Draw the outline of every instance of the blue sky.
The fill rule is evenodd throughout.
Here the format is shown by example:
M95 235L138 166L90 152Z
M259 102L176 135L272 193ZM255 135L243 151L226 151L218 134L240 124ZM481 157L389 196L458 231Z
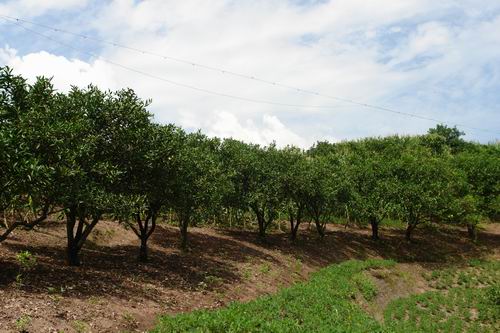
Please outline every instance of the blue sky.
M0 2L0 13L157 53L318 92L324 95L340 97L444 121L450 125L459 124L491 131L480 131L463 128L470 140L489 142L500 139L500 2L495 0L476 1L384 0L371 1L357 0L306 1L302 0L216 0L212 1L118 0L99 1L85 0L18 0ZM72 85L85 86L91 82L105 89L133 88L144 98L152 98L151 110L159 122L172 122L192 130L200 128L207 134L235 138L263 144L275 141L280 145L293 144L306 147L318 140L342 140L368 136L424 133L436 123L365 108L325 97L310 95L122 49L27 24L22 25L61 42L54 42L0 18L0 65L8 65L31 80L39 75L52 76L57 88L65 92ZM111 62L179 83L245 98L300 105L333 106L328 108L283 107L234 100L180 87L124 69Z

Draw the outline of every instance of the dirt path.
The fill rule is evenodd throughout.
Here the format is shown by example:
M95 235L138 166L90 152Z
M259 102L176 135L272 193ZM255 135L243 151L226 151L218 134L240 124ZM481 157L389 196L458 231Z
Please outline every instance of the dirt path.
M268 245L259 243L253 232L191 228L190 233L191 251L183 253L178 250L178 232L176 228L161 225L151 239L150 264L137 264L138 241L134 234L111 222L102 222L96 229L82 253L83 266L75 268L64 266L65 232L63 224L54 222L45 225L32 232L18 231L8 240L0 244L0 332L13 332L25 321L29 332L103 332L144 331L154 326L157 316L162 313L175 313L203 308L216 308L235 300L246 301L262 295L275 292L281 287L306 279L310 273L329 264L351 259L392 258L400 263L397 269L408 272L409 280L423 271L477 257L500 257L500 225L492 225L480 235L479 246L467 241L465 230L450 228L416 231L414 243L406 244L401 230L381 230L383 241L374 242L369 239L369 230L333 226L323 241L304 226L296 243L291 244L285 233L270 234ZM35 255L38 264L23 279L21 284L15 281L20 268L16 260L16 252L27 250ZM384 306L394 297L403 296L409 289L403 285L388 286L384 279L378 279L381 291L377 305ZM418 279L408 284L419 289Z

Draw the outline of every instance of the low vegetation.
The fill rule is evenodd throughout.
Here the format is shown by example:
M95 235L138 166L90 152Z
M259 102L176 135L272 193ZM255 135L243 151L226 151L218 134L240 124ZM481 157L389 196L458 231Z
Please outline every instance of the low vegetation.
M430 285L439 289L421 294L395 300L388 307L385 312L385 321L389 330L397 332L498 332L500 328L500 262L481 262L473 261L470 266L464 269L451 268L434 272L428 276Z
M282 290L276 295L265 297L246 303L236 303L218 311L200 311L174 316L163 317L154 332L301 332L499 332L500 310L499 286L500 262L473 262L469 268L452 270L435 271L429 276L430 288L437 283L448 283L446 289L426 292L392 301L385 311L385 323L378 322L358 306L360 297L365 302L371 302L377 295L377 289L366 270L391 267L395 265L395 261L381 260L368 260L366 261L349 261L323 269L314 274L310 281ZM461 283L462 276L467 276L469 282L482 281L474 286ZM457 277L450 280L450 274Z
M372 296L372 286L369 280L362 278L352 279L352 275L360 277L366 269L395 265L394 261L369 260L367 261L350 261L323 269L314 274L308 282L298 284L288 289L284 289L275 295L261 298L244 304L238 303L217 311L199 311L174 317L163 317L158 326L153 332L322 332L376 331L381 326L352 301L357 297Z

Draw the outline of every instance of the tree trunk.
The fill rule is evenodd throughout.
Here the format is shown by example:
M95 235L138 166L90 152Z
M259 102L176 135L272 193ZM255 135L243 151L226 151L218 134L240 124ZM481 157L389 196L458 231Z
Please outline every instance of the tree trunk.
M372 231L372 239L375 240L379 240L379 232L378 234L379 227L379 221L375 218L371 217L373 218L370 218L370 222Z
M66 214L67 220L66 224L67 232L67 264L70 266L78 266L82 264L79 257L79 252L83 246L84 243L91 232L100 219L100 214L93 215L91 223L87 223L83 208L73 205L68 210ZM75 231L75 226L77 227L76 232Z
M326 225L322 225L319 219L317 218L316 217L315 222L316 228L320 237L320 238L324 238L325 234Z
M290 235L290 239L293 241L295 241L297 238L298 224L296 221L295 224L293 218L290 218L290 227L291 227L290 231L291 231Z
M415 229L417 224L415 223L408 223L405 234L405 237L408 242L411 242L411 236L414 229Z
M79 261L77 242L74 236L74 228L76 223L77 207L72 205L66 215L67 219L66 225L67 233L67 265L72 266L80 266L80 259Z
M188 240L188 231L187 233L189 221L189 217L184 217L183 215L180 220L180 226L179 224L180 229L181 239L181 248L184 252L185 251L187 250Z
M477 240L477 229L475 224L468 223L467 226L468 234L470 239L474 242L478 241Z
M139 262L148 262L148 247L147 243L149 238L154 231L156 226L157 210L151 209L147 214L145 218L144 223L141 221L141 217L140 213L136 213L136 218L137 228L132 225L129 225L139 239L140 241L140 247L139 254L138 258ZM152 222L150 227L149 222Z
M32 229L47 218L49 214L49 209L50 205L46 204L43 209L40 216L31 222L25 221L27 220L17 221L13 223L14 224L9 225L7 219L6 213L4 210L4 221L6 229L1 235L0 233L0 243L7 239L7 238L11 232L13 232L16 228L20 227L24 227L26 229L30 230Z
M258 233L259 239L260 239L264 241L266 237L265 228L265 223L263 219L258 219L258 223L259 229Z
M290 237L293 242L297 239L297 235L300 223L301 223L302 212L303 208L299 205L296 215L291 212L289 212L290 219L291 233Z
M254 209L254 211L257 217L259 231L258 229L258 237L261 241L265 241L265 236L266 236L265 232L266 230L265 226L266 226L264 218L264 213L261 213L258 209Z
M81 264L79 256L79 250L75 241L72 241L68 240L67 253L67 264L70 266L80 266Z
M144 263L148 261L148 255L147 238L145 237L141 239L140 249L138 261L139 259L139 261Z

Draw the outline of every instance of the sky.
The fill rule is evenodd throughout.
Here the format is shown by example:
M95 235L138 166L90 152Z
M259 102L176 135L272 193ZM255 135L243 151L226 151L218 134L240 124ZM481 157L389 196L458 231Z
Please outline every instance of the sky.
M0 0L0 66L7 65L31 82L38 76L52 77L58 91L68 91L72 85L84 87L92 83L103 89L133 88L141 98L153 100L149 108L158 123L174 123L190 131L199 130L210 136L229 137L264 145L275 142L280 146L294 145L306 148L318 141L336 142L370 136L423 134L437 122L402 115L360 105L367 104L441 121L450 126L462 124L467 139L484 143L500 140L500 1L496 0L254 0L106 0ZM38 25L4 19L4 15L30 21ZM43 27L51 27L90 37L84 38ZM113 43L130 48L115 47Z

